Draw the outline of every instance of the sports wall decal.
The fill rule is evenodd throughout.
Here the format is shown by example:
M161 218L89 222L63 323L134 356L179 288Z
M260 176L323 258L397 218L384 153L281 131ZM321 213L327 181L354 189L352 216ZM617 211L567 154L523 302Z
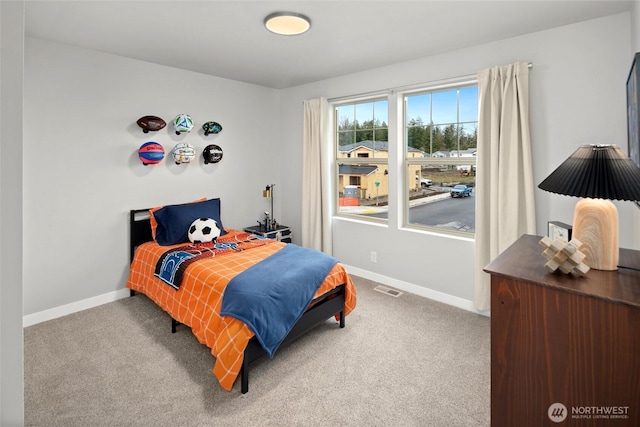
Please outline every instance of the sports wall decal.
M174 119L173 123L176 134L180 135L184 133L189 133L192 129L194 125L193 119L189 115L185 114L178 114Z
M140 146L138 150L138 157L144 166L158 164L164 159L165 153L163 145L155 141L147 141ZM176 164L191 163L196 156L196 150L193 145L183 142L175 145L171 152L171 154ZM158 131L166 127L167 123L160 117L153 115L146 115L139 118L136 123L142 130L145 134L151 131ZM191 132L194 127L194 120L190 115L182 113L175 116L172 122L173 129L177 135L187 134ZM223 150L219 145L213 144L209 144L202 150L202 156L204 160L204 164L214 164L220 162L223 156ZM205 136L212 134L219 134L223 129L221 124L215 121L207 121L201 125Z
M141 127L144 133L148 133L150 131L158 131L166 126L166 122L161 118L156 116L150 115L140 117L137 121L138 126Z
M208 122L203 123L202 128L204 131L205 136L206 136L212 133L217 134L221 132L222 130L222 126L218 123L214 121L208 121Z
M138 151L139 158L144 166L160 163L164 157L165 153L162 145L154 141L148 141L141 145Z
M172 151L172 155L176 164L189 163L195 158L195 150L193 146L187 143L178 143Z
M213 144L209 144L203 151L204 163L207 164L212 163L216 163L220 162L223 156L223 152L220 146Z

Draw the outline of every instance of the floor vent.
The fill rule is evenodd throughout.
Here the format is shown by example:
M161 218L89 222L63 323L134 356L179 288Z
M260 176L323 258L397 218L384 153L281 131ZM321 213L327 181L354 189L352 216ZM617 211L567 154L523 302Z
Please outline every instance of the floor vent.
M402 295L404 293L403 292L390 288L380 285L378 285L378 286L374 288L374 290L394 297L398 297Z

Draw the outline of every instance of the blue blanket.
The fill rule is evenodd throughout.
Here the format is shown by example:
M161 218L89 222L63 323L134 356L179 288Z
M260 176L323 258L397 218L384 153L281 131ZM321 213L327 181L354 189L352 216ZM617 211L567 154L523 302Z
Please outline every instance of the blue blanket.
M326 276L337 262L335 258L318 251L289 244L279 251L251 267L230 280L224 292L221 308L221 314L233 317L246 323L252 330L266 352L272 357L293 326L302 315Z

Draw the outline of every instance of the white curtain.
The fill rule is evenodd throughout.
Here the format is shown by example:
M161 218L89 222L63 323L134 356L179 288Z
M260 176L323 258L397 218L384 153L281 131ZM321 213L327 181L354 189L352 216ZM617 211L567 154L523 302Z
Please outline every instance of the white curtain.
M475 308L482 311L490 310L490 277L482 269L523 234L535 234L535 208L529 121L529 67L525 61L504 66L483 70L478 73L479 101L479 112L476 187L477 185L476 212L474 298Z
M326 98L321 98L304 101L303 143L302 205L302 225L301 236L302 246L312 248L332 255L332 248L330 214L330 181L329 162L330 148L327 141L327 124L328 104Z

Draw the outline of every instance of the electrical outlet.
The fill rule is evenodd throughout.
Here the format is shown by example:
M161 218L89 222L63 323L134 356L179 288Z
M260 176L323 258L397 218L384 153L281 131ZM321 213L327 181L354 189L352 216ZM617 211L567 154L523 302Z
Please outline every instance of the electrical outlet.
M371 251L370 254L370 258L372 263L377 263L377 252L373 251Z

